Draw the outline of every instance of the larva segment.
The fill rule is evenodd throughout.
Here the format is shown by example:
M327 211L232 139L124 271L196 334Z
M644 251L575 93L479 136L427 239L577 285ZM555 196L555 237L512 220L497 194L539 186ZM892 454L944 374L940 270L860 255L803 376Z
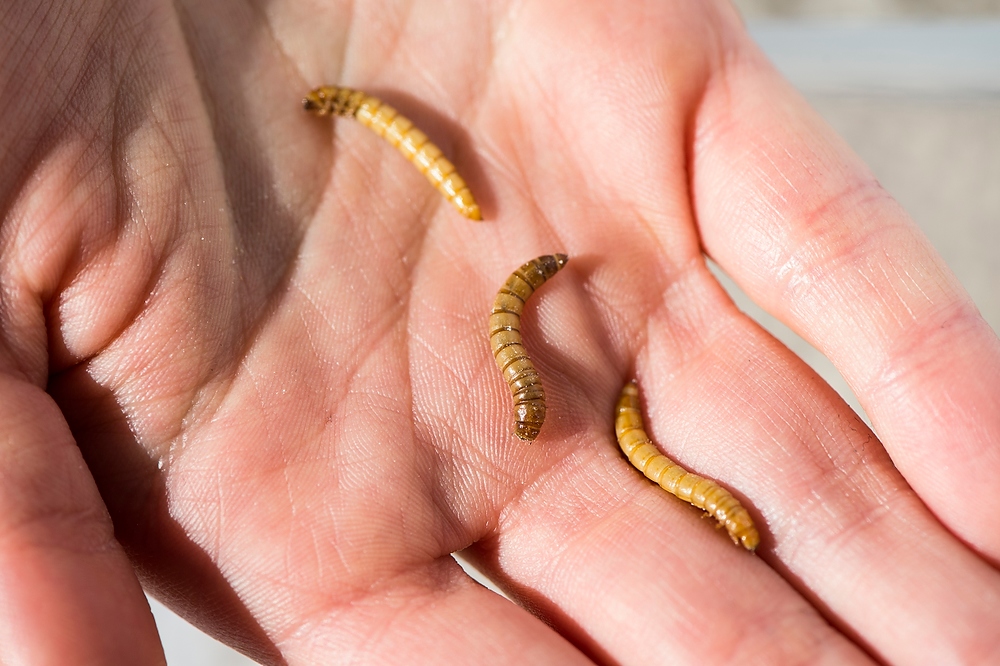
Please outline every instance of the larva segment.
M717 519L735 543L752 552L759 544L759 534L748 512L730 492L713 481L687 471L659 452L644 430L639 401L637 384L633 381L624 386L617 404L615 427L619 446L631 463L648 478L676 497L704 510Z
M395 109L373 96L352 89L330 86L322 86L311 91L303 100L303 105L306 110L320 116L336 115L355 118L394 146L426 176L431 183L463 215L469 219L478 221L482 219L480 210L464 180L457 173L453 164L443 156L441 150L429 140L425 134L414 127L411 121L398 113Z
M546 411L545 396L540 377L523 346L520 328L520 318L524 305L531 294L567 264L568 257L563 254L541 256L526 263L512 273L497 294L489 320L489 333L492 350L497 364L513 395L514 407L515 435L523 440L530 441L536 438L544 421Z

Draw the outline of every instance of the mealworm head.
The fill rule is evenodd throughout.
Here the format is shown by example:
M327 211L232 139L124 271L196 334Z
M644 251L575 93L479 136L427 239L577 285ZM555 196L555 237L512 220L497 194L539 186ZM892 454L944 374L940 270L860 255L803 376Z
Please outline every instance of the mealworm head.
M461 214L472 221L482 221L481 211L464 179L457 173L456 168L428 138L426 134L415 127L411 121L396 110L376 97L354 89L325 85L314 89L307 94L302 102L304 110L319 116L332 116L352 117L370 129L400 151L456 209Z
M302 101L303 107L306 111L314 113L319 116L323 116L330 115L333 111L333 105L336 95L336 88L328 86L322 86L309 92Z

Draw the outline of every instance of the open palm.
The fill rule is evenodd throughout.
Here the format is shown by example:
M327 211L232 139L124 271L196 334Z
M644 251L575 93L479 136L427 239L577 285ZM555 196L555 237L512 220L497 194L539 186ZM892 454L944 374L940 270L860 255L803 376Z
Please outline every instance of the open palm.
M866 170L769 68L724 2L351 2L87 0L59 3L14 0L0 22L2 226L0 521L0 661L7 663L154 663L163 657L137 580L194 622L265 663L577 663L890 661L936 663L1000 657L1000 492L1000 344L925 240ZM613 443L613 404L624 382L635 375L643 388L648 430L674 459L738 492L762 528L762 546L751 556L630 468ZM491 356L485 328L493 295L510 272L528 259L554 251L569 254L571 263L531 300L523 318L526 343L548 389L549 418L531 445L511 436L510 397ZM398 153L355 121L311 118L299 107L303 93L322 82L350 85L382 97L421 126L456 164L482 205L485 223L463 220ZM828 354L861 397L875 433L801 361L736 309L705 266L711 255L752 297ZM471 581L449 555L460 550L531 613Z

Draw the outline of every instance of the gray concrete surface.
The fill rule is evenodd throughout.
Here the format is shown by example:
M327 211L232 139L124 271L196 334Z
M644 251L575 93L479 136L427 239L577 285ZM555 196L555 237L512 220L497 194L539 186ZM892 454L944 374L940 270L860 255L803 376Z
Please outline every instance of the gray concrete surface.
M996 49L1000 48L1000 23L922 24L893 22L872 24L834 24L805 21L750 21L750 28L768 54L836 130L855 148L890 192L903 204L959 277L995 330L1000 330L1000 80L1000 63ZM890 16L940 13L948 9L962 13L1000 13L1000 0L879 0L737 0L749 17L776 13L788 16ZM158 605L154 609L171 666L235 666L253 663L208 638ZM757 308L722 276L739 304L809 362L860 411L856 401L835 369L814 349Z
M796 18L812 17L833 18L885 18L918 17L936 18L943 17L1000 15L1000 0L732 0L747 18L771 17Z

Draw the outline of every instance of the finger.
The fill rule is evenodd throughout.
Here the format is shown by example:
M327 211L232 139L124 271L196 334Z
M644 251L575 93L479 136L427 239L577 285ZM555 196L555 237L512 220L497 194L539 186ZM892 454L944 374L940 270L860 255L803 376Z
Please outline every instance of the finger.
M763 557L836 625L879 657L893 663L965 661L997 648L991 627L1000 601L1000 576L941 526L902 479L875 437L845 403L797 357L734 308L706 273L676 285L656 328L669 329L670 334L649 335L650 345L638 360L640 379L644 378L652 433L662 446L680 445L681 463L742 493L762 515Z
M896 465L925 502L958 535L994 560L1000 562L1000 494L993 491L1000 461L1000 344L965 292L906 214L881 188L871 174L768 66L752 45L732 43L727 67L710 82L695 127L692 192L705 248L753 299L802 335L832 360L853 388Z
M5 375L0 378L0 421L3 425L0 467L0 597L4 600L0 612L0 662L42 664L90 663L165 664L153 617L129 561L115 539L111 522L89 473L63 419L50 399L40 389Z

